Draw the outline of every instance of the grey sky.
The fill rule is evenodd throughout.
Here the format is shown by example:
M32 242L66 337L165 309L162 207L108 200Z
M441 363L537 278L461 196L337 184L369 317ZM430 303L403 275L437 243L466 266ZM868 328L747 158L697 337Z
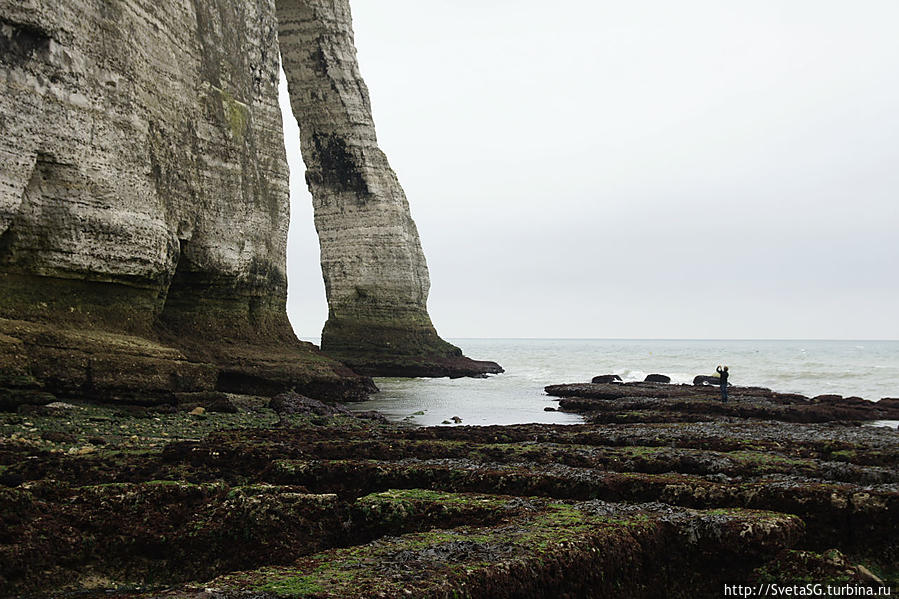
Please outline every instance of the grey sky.
M899 338L899 35L899 2L795 0L597 2L582 0L352 0L359 62L370 91L379 140L407 193L429 263L432 284L429 309L438 331L445 337L782 338ZM299 335L318 335L327 315L310 199L305 186L296 130L282 84L282 103L291 173L292 217L288 255L290 288L288 312Z

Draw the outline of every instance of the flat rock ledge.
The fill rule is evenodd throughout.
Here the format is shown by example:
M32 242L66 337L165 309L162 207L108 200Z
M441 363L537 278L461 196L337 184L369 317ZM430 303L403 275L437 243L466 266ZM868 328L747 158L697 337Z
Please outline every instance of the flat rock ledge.
M824 395L811 398L797 394L776 392L762 387L729 387L729 400L721 403L719 389L715 386L644 383L577 383L546 386L545 391L549 396L559 397L559 410L583 414L588 421L600 423L649 422L690 422L714 420L743 419L773 420L787 422L858 422L884 420L899 420L899 399L885 398L875 402L856 397L845 398L837 395Z
M833 422L818 424L712 415L701 421L414 428L354 414L291 395L276 401L244 395L185 394L174 409L72 403L60 406L25 406L0 418L0 596L231 599L390 597L721 597L724 583L756 584L802 580L877 586L896 583L899 572L899 431Z
M369 356L354 354L336 354L340 360L347 364L357 373L364 376L381 377L415 377L438 378L442 377L457 378L469 377L476 378L485 378L489 375L503 373L504 369L496 362L474 360L461 355L455 356L392 356L383 354Z
M0 411L26 404L43 405L61 398L79 398L97 402L148 405L175 404L180 394L212 391L269 395L292 389L315 398L345 401L362 401L378 389L369 377L358 375L342 364L321 354L312 344L304 343L291 336L269 342L223 339L215 345L204 340L178 339L112 332L90 328L0 318Z

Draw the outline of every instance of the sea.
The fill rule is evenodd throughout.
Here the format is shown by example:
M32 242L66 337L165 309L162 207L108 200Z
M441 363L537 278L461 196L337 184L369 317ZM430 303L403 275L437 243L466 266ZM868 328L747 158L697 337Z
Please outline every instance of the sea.
M484 379L425 379L379 378L375 382L381 390L368 401L352 405L355 410L378 410L394 420L423 425L442 425L457 417L463 425L538 423L573 424L583 422L579 415L544 411L557 403L542 390L549 384L588 382L596 375L618 374L626 381L642 381L648 373L669 375L674 383L690 383L697 374L712 375L719 364L728 364L731 384L742 386L763 386L777 391L801 393L809 397L824 394L856 396L875 401L884 397L899 397L899 341L751 340L628 340L606 339L451 339L469 357L499 362L505 369L505 373ZM883 421L875 424L896 427L896 421Z

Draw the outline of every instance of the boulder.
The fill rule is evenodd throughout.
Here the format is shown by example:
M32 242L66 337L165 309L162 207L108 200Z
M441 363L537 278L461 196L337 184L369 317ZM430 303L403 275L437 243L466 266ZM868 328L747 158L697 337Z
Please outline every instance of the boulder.
M381 423L387 423L389 422L388 418L381 413L373 410L363 411L353 413L355 417L365 420L369 420Z
M620 376L616 374L608 374L604 375L594 376L590 383L597 383L595 384L606 383L621 382L622 380Z
M644 382L659 383L670 383L671 379L669 376L661 374L648 374L644 380Z
M338 415L353 416L352 412L340 404L335 405L327 404L322 401L303 396L294 392L287 392L274 396L269 403L269 407L281 416L286 415L312 415L327 416Z

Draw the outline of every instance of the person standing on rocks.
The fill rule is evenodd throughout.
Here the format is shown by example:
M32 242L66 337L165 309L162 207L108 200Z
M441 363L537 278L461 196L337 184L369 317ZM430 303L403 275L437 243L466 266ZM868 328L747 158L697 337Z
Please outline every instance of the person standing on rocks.
M728 366L724 365L723 368L720 364L716 369L719 374L720 378L720 382L721 398L722 402L727 402L728 396L727 397L728 378L729 374L728 370Z

